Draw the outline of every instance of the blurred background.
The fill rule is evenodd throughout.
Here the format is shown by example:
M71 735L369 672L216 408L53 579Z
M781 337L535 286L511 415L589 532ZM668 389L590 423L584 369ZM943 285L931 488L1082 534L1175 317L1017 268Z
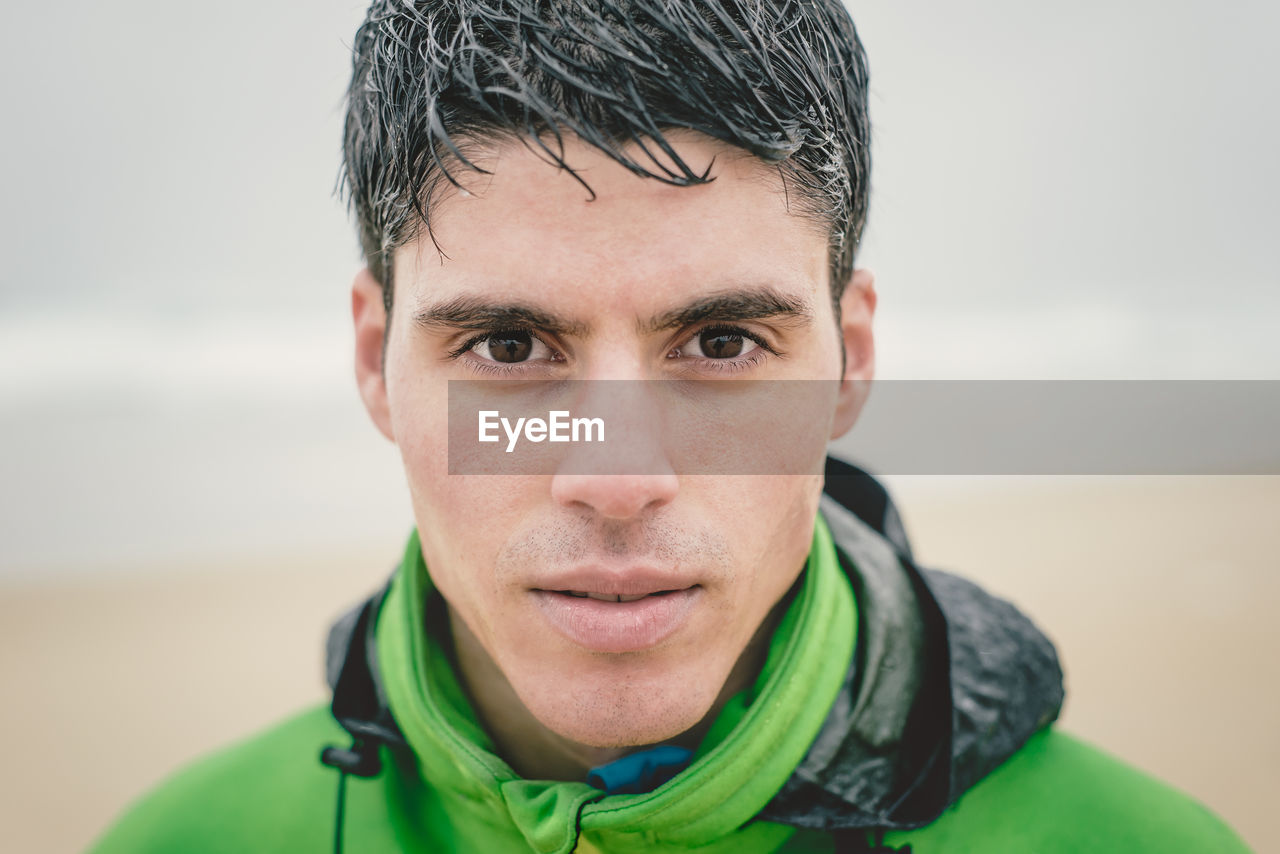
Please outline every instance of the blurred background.
M352 225L334 194L350 40L364 13L354 0L230 0L217 4L68 2L6 5L0 59L8 118L1 140L0 248L0 662L7 769L0 790L6 851L80 851L124 806L183 762L322 698L321 647L327 621L389 574L411 522L397 455L366 420L352 382L347 288L360 263ZM898 379L1280 379L1280 293L1274 248L1280 228L1280 55L1274 49L1280 6L1263 2L1138 2L913 4L849 0L871 61L874 189L863 263L878 273L878 375ZM923 563L963 571L1021 605L1059 642L1070 684L1064 726L1196 796L1232 823L1258 851L1280 850L1270 812L1280 787L1280 735L1275 731L1280 477L940 477L890 477Z

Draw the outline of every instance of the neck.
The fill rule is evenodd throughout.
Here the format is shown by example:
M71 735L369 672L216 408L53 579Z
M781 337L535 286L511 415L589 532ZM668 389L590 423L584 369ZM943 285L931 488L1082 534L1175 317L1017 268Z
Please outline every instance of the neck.
M587 745L564 738L541 724L520 701L511 685L463 621L450 606L449 621L457 671L481 723L494 741L498 753L518 774L527 779L584 781L590 769L632 753L656 746L648 744L603 748ZM773 607L740 655L708 712L692 727L674 738L661 742L695 750L727 701L754 682L763 667L773 633L792 597L788 594Z

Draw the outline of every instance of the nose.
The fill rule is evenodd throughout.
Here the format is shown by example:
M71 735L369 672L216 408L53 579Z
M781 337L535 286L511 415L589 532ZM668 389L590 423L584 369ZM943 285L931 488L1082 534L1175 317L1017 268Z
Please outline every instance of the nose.
M660 396L648 381L600 379L583 382L578 388L584 410L601 415L606 427L606 443L573 446L552 476L551 497L560 505L577 509L587 508L607 520L632 519L670 503L679 491L679 480L664 449L664 415Z
M635 518L671 502L678 492L678 477L670 471L663 473L625 474L584 474L560 473L553 475L551 489L553 499L560 505L571 508L587 508L605 519L620 520Z

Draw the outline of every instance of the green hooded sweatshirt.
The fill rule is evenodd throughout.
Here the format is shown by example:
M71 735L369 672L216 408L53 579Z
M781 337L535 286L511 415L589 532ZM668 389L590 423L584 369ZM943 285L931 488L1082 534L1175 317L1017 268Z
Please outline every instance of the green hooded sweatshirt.
M349 740L327 708L315 708L190 767L143 799L92 850L98 854L334 851L336 829L347 852L538 852L542 854L698 851L702 854L900 850L918 854L976 852L1246 852L1230 830L1196 802L1048 726L1021 740L1008 757L919 828L875 831L842 824L851 809L828 800L851 782L830 769L877 768L815 755L853 749L847 736L832 749L831 728L858 728L858 707L877 703L872 681L891 682L904 663L863 671L876 661L877 636L858 615L875 604L873 581L842 568L852 553L867 555L856 543L838 553L824 519L818 517L810 557L754 685L727 703L688 767L649 793L609 795L584 783L523 780L498 756L469 704L434 628L425 630L434 593L415 534L370 626L376 646L374 684L404 741L378 747L380 767L371 778L346 776L341 815L335 819L339 775L318 760L324 746ZM927 771L893 798L908 803L931 777ZM918 823L886 810L881 828ZM879 752L894 753L894 741L883 732Z

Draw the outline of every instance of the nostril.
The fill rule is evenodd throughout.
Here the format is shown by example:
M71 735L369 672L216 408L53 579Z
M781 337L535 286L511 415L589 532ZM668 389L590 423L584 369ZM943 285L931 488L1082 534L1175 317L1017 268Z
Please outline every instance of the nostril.
M628 475L606 474L571 474L561 473L553 476L551 487L552 497L562 506L584 508L603 518L619 520L632 519L670 503L679 491L679 480L673 473Z

